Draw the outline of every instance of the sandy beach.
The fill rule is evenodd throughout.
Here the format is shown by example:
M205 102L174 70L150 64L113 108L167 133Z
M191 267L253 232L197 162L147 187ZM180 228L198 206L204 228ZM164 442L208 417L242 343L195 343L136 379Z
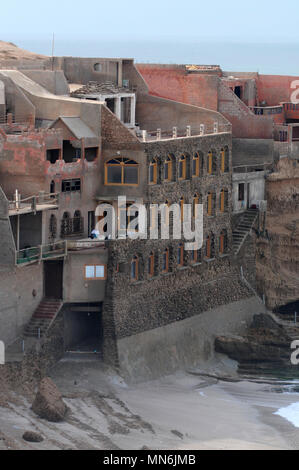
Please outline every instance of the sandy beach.
M280 408L299 402L299 393L281 393L282 389L273 385L246 381L230 382L198 375L198 371L182 372L155 381L134 385L128 385L112 371L102 369L98 361L83 362L70 359L66 359L59 362L51 374L52 378L59 388L69 409L64 423L50 423L37 417L30 408L31 403L23 397L15 396L8 407L0 407L0 449L140 449L145 446L150 449L191 449L206 450L229 449L299 449L299 429L284 418L274 414ZM26 442L21 438L25 430L37 431L44 436L44 442L35 444ZM219 373L217 367L214 372Z

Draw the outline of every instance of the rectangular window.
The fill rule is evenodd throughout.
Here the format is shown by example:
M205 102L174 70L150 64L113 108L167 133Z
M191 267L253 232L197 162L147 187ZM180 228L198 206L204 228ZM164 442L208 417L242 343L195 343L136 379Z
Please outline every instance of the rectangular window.
M124 184L138 184L138 168L133 166L128 166L124 167Z
M74 179L70 180L63 180L62 183L62 192L72 192L81 191L81 180L79 179Z
M105 265L86 265L85 268L85 279L90 280L105 280L107 277L107 266Z
M116 166L107 166L107 178L109 183L116 184L121 184L122 182L122 168L119 164L119 166L114 165Z

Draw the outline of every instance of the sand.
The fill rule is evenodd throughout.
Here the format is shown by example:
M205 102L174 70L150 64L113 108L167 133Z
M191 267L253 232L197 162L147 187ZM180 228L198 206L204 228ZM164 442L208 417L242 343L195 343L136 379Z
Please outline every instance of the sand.
M104 369L98 361L66 360L61 361L50 374L59 387L69 408L65 423L49 423L36 417L30 408L30 403L24 398L18 396L18 402L12 403L7 407L0 407L0 449L141 449L144 445L151 449L196 449L200 450L235 449L299 449L299 429L280 416L274 414L278 409L299 401L299 394L275 393L272 385L247 382L227 382L183 372L155 381L129 386L111 370ZM41 433L45 439L42 443L28 443L22 440L22 436L26 429Z

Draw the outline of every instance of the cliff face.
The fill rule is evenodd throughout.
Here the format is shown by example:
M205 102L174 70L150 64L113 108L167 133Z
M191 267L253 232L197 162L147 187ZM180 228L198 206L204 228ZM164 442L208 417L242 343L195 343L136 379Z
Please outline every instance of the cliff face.
M286 158L279 161L277 165L277 171L269 176L266 183L267 201L268 206L264 233L257 238L257 256L256 263L258 288L260 293L265 295L267 306L271 309L299 300L299 161Z

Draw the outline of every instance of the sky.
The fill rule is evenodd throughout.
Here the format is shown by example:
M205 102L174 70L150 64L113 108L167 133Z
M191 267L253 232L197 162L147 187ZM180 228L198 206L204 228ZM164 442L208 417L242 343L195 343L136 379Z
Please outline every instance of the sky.
M0 38L36 52L51 55L52 35L55 34L55 55L62 55L108 57L131 57L141 62L198 63L219 64L226 70L250 70L265 73L274 73L299 74L299 49L298 0L250 0L249 4L235 0L213 0L209 2L200 0L115 0L111 1L95 0L82 1L74 0L51 0L50 2L10 0L9 2L1 2L1 28Z

